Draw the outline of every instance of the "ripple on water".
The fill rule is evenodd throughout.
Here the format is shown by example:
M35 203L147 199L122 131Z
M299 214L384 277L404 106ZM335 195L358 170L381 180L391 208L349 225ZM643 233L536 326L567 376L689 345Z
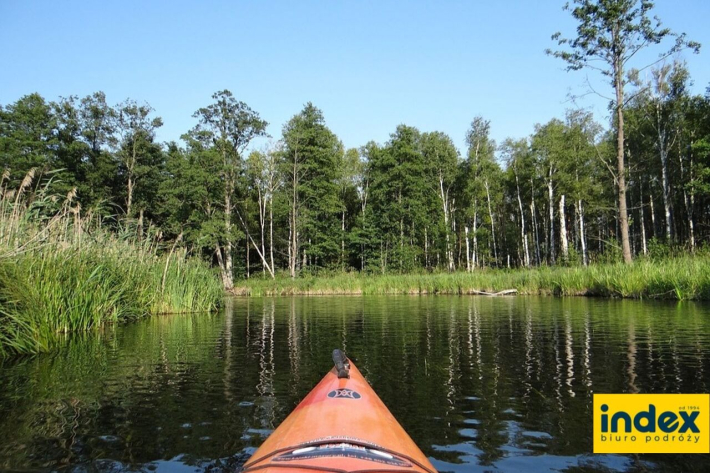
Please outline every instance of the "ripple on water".
M699 304L522 297L503 300L445 296L437 297L406 297L233 299L223 313L157 317L114 328L102 335L71 338L54 354L3 362L0 373L0 468L19 470L75 469L89 471L173 471L236 470L310 390L330 367L331 349L343 345L380 396L440 471L464 472L503 471L558 471L613 472L674 469L674 457L652 456L654 463L626 455L592 455L590 408L593 392L710 392L710 306ZM703 471L710 458L700 455L683 459L686 470Z

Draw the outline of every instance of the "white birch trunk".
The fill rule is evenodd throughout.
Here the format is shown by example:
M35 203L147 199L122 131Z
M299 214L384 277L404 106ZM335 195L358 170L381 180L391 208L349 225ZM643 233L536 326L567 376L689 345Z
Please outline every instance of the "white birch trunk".
M552 174L553 170L550 166L549 173L549 177L547 182L548 192L549 221L549 255L550 263L554 265L555 263L555 249L554 218L554 192L552 178Z
M523 206L521 196L517 172L514 168L515 173L517 194L517 198L521 220L521 238L523 246L524 254L524 263L526 267L530 267L530 258L528 244L528 240L526 231L525 226L525 220Z
M466 264L467 272L471 272L470 252L469 241L469 227L465 225L465 234L466 256Z
M641 226L642 246L643 255L647 255L647 239L645 227L644 203L643 200L643 186L641 183L640 188L640 222Z
M561 250L563 262L567 262L569 257L568 242L566 225L565 210L565 196L563 193L560 198L559 205L559 214L560 230Z
M275 272L274 261L273 235L273 194L272 192L269 202L269 238L270 260L270 266Z
M473 226L473 250L472 267L474 270L479 262L478 259L478 252L477 229L477 213L474 207Z
M489 183L486 179L485 183L485 187L487 196L487 200L489 215L491 222L492 240L493 244L494 256L497 266L498 262L497 250L495 229L494 216L492 212L491 200L490 196L489 187Z
M650 194L650 209L652 224L653 236L656 237L657 235L657 230L655 216L655 212L653 200L653 196L654 195Z
M536 214L536 208L535 204L534 195L531 195L531 201L530 205L531 215L531 221L533 228L533 237L535 241L536 259L538 267L541 263L541 259L540 244L538 230L538 224Z
M577 208L578 217L580 240L580 244L582 252L583 261L583 265L586 266L588 265L587 247L586 240L583 203L581 199L577 201L578 210Z
M232 289L233 285L233 269L232 252L231 231L232 225L231 220L232 208L230 195L231 191L231 187L229 185L227 191L225 194L225 227L227 238L224 259L223 281L226 289Z
M660 103L657 102L656 108L657 122L657 145L660 156L662 176L663 198L665 218L665 227L666 239L670 242L672 237L671 220L670 185L668 178L667 162L668 158L668 150L666 147L666 132L661 123L661 118Z

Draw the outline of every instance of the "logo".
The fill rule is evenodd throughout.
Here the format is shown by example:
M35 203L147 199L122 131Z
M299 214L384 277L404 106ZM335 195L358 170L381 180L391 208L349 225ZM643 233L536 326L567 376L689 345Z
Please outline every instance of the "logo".
M594 453L710 453L710 394L595 394L593 427L594 435Z
M361 395L357 392L346 388L338 389L329 392L327 396L330 398L341 398L356 399L360 399Z

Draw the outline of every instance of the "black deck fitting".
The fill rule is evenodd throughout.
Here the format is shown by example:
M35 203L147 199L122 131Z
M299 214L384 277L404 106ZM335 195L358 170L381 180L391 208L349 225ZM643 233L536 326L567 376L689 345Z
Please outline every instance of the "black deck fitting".
M339 349L334 349L332 355L333 361L339 378L349 378L349 370L350 366L349 361L345 354Z

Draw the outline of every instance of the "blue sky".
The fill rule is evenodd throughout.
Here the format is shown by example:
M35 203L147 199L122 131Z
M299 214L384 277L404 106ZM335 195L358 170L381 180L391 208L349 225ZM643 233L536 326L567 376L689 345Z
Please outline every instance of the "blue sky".
M584 94L587 75L597 90L609 90L594 72L566 73L562 62L544 54L544 48L555 47L549 36L559 30L571 37L576 25L568 12L561 11L564 0L518 1L204 1L76 2L0 0L0 104L7 104L35 90L50 100L73 94L83 96L102 89L112 104L128 98L149 102L165 122L157 137L162 141L177 139L195 124L193 111L210 103L211 93L227 88L270 123L268 131L277 139L284 123L310 101L323 110L328 125L348 147L358 147L371 140L383 143L401 122L425 131L444 131L463 151L465 131L476 114L491 120L492 136L499 141L506 137L523 137L532 133L534 124L564 116L569 94ZM657 0L656 12L667 26L705 45L700 55L685 54L697 92L703 92L710 82L710 27L710 2L703 0ZM593 110L598 121L607 122L606 101L595 96L582 97L577 104ZM653 59L660 49L646 55Z

